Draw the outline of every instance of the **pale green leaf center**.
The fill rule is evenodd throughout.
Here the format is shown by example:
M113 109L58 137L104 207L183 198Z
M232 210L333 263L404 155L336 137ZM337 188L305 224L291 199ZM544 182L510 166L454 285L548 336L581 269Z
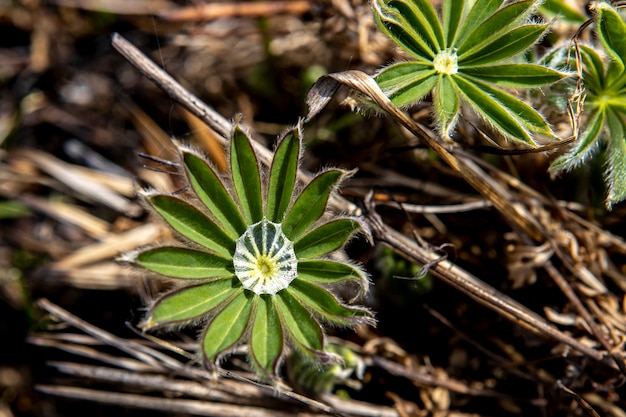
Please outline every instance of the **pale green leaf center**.
M436 72L441 74L452 75L457 73L459 68L458 65L458 58L456 53L454 50L448 49L439 52L434 58L433 62L434 68Z
M259 222L252 225L237 239L233 262L236 276L241 282L243 287L259 295L264 294L274 294L288 287L297 276L297 260L295 255L293 243L285 236L280 225L264 218Z

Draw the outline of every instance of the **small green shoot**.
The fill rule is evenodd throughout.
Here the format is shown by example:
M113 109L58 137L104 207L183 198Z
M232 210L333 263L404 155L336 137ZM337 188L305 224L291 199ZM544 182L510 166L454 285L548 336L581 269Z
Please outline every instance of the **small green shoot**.
M615 8L604 2L595 3L596 15L596 32L605 56L601 55L597 46L580 45L579 50L582 63L585 98L583 112L586 121L574 148L554 161L550 168L553 174L571 170L583 164L591 158L598 149L604 149L606 157L605 179L608 189L606 204L608 209L614 204L626 199L626 24Z

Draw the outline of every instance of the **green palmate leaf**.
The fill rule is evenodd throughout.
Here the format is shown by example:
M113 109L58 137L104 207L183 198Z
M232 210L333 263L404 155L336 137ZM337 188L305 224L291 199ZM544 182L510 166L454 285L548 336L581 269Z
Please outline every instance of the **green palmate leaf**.
M287 291L280 291L275 298L275 303L283 328L288 334L288 336L303 353L318 355L323 355L322 351L324 347L324 336L322 330L316 320L314 320L309 311L302 306L302 304Z
M312 311L321 318L334 324L344 326L353 325L357 323L363 323L374 324L373 318L371 312L364 308L354 307L349 307L342 304L328 291L318 286L303 280L295 280L290 287L286 290L292 295L304 306Z
M198 279L233 276L232 262L228 260L209 253L194 250L186 248L174 247L158 247L141 252L136 256L135 261L143 267L151 271L174 278L183 278Z
M626 58L626 24L615 10L608 3L599 3L598 8L598 34L605 48L609 55L612 62L618 65L619 72L623 72L626 64L624 61Z
M197 155L185 149L181 149L186 174L193 190L223 228L234 240L245 231L246 225L242 215L217 174L204 160Z
M267 192L267 202L266 215L267 219L273 222L281 222L290 203L296 179L301 146L301 136L300 125L286 135L280 142L275 151L270 172L269 185Z
M175 324L201 318L205 316L225 301L241 291L241 286L237 280L233 278L228 278L209 282L209 283L186 287L168 293L159 298L152 307L148 318L141 326L147 328L157 326Z
M459 96L454 85L451 77L446 75L440 75L438 83L434 89L433 94L434 113L437 123L441 130L439 133L444 137L448 138L458 116L460 107Z
M501 36L519 21L522 17L528 13L536 2L535 0L527 0L525 1L519 1L505 6L494 13L487 19L473 30L458 46L457 55L462 56L480 48L484 45ZM483 1L477 1L475 7L482 7ZM466 33L466 28L463 28L463 32Z
M395 64L386 68L376 75L375 79L383 91L392 101L395 105L400 107L417 102L430 92L436 83L438 78L432 64L424 64L416 62L405 62Z
M318 257L336 250L342 247L350 237L360 229L361 225L356 219L344 218L331 221L319 227L312 230L303 236L294 243L294 250L298 259L302 259Z
M507 59L525 51L533 45L544 35L550 24L530 24L513 29L507 33L473 52L459 56L459 61L464 69L473 66L479 66L493 63Z
M460 25L466 3L465 1L451 0L444 0L442 9L443 11L443 29L446 42L441 48L445 50L448 46L453 44Z
M519 116L512 114L510 110L502 103L486 92L483 84L480 89L475 82L471 82L460 76L454 76L454 80L458 87L460 92L466 101L471 105L475 112L483 118L487 122L509 138L515 140L529 144L535 145L524 123ZM512 99L521 104L519 100L513 97Z
M316 176L306 187L298 197L284 219L282 226L283 233L292 241L298 240L301 234L307 231L321 216L324 212L330 194L345 175L345 171L337 169L330 169Z
M154 208L172 228L186 238L203 246L226 258L231 257L236 242L199 210L185 202L175 197L157 194L147 197Z
M456 39L454 45L459 45L464 42L465 38L469 35L490 16L503 4L504 0L482 0L480 1L475 1L472 7L469 11L467 15L463 20ZM458 0L451 0L451 3L458 3ZM461 1L465 4L465 0Z
M234 187L245 218L248 224L256 223L262 219L263 215L263 204L261 188L261 183L257 158L253 150L251 141L243 130L238 125L234 127L231 143L231 153L230 157L233 182Z
M576 148L567 154L556 159L550 166L550 170L557 173L566 170L570 170L577 166L586 160L598 144L597 140L602 132L605 121L605 112L599 109L590 115L586 123L586 128L578 139Z
M298 279L307 281L312 283L328 285L340 283L348 281L357 281L362 288L367 288L368 284L368 279L364 272L356 266L350 264L328 260L301 260L298 265Z
M430 46L396 9L388 7L385 0L375 0L373 6L377 13L374 14L374 18L377 24L394 42L419 59L431 60L435 57L435 52Z
M393 9L399 13L406 21L410 27L420 29L418 33L427 44L430 51L438 51L442 49L444 44L443 33L437 14L430 0L387 0L387 8Z
M479 79L486 82L498 85L513 87L526 88L537 87L556 82L570 75L544 66L531 64L507 64L505 65L497 65L467 68L463 68L463 73Z
M265 295L259 298L256 314L253 324L250 340L251 356L255 365L259 370L267 375L275 374L279 363L279 359L283 351L283 333L280 321L274 304L273 297Z
M205 360L211 363L215 363L220 355L237 344L244 335L250 321L250 318L257 303L258 297L248 296L246 292L240 292L233 300L229 302L223 310L215 316L206 328L205 332L202 338L202 343Z

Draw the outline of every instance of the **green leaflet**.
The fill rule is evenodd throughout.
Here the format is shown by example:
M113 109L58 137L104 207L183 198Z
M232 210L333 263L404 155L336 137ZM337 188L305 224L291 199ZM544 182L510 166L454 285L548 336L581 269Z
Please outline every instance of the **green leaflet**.
M151 271L174 278L181 278L200 279L229 276L233 274L232 267L230 261L212 254L186 248L174 247L158 247L141 252L136 256L135 261L143 267Z
M317 175L306 187L299 196L285 217L282 226L283 233L292 241L296 240L318 220L324 212L330 194L345 175L345 171L337 169L332 169Z
M443 29L446 41L442 49L444 49L453 44L463 15L466 3L465 1L451 0L444 0L442 10L443 8Z
M226 306L220 313L215 316L207 327L202 338L203 353L206 361L213 363L216 362L219 356L236 345L243 336L249 323L249 319L257 303L258 298L253 296L248 296L246 292L241 292L231 301Z
M446 138L449 137L458 116L460 107L459 96L451 77L447 75L440 75L438 83L434 89L433 94L434 113L437 123L441 130L440 135Z
M407 62L405 63L398 63L386 68L376 75L375 79L383 91L392 101L397 106L402 107L419 101L432 90L437 81L437 75L432 65L413 62Z
M361 287L366 288L368 284L367 277L361 269L356 266L350 264L328 260L301 260L298 265L298 279L314 283L325 284L334 284L352 280L360 283Z
M267 219L273 222L281 222L291 201L295 183L301 146L301 136L300 125L286 135L280 142L275 151L270 172L269 186L268 189L266 215Z
M616 65L620 74L625 70L626 48L626 24L612 7L606 3L599 3L597 20L598 22L598 34L606 51L610 56L611 63Z
M524 1L519 1L505 6L494 13L477 27L463 41L458 44L457 54L461 56L468 54L496 38L501 36L510 28L517 23L521 16L525 15L534 4L536 0L528 0ZM484 1L477 1L475 7L482 7Z
M608 176L609 190L606 203L609 209L613 203L621 201L626 198L626 130L623 119L614 111L610 109L607 112L607 123L609 127L608 167L607 174Z
M527 129L519 118L514 115L500 102L494 99L493 96L481 89L474 83L468 81L464 78L456 75L454 79L461 93L465 99L474 109L481 116L490 124L496 127L510 138L533 145L534 143Z
M575 149L571 152L558 158L551 164L550 169L555 172L566 170L570 170L574 168L584 161L595 148L597 145L597 140L601 134L605 121L605 112L598 110L591 115L587 121L586 128L579 138Z
M186 174L193 189L203 203L234 241L245 230L246 225L241 213L216 173L204 160L197 155L185 149L181 149Z
M302 352L311 355L321 355L324 345L324 335L318 323L312 317L310 312L302 306L300 302L296 299L287 291L280 291L275 298L275 303L283 328L288 332L288 336Z
M507 59L525 51L537 42L544 34L550 25L547 24L531 24L515 28L502 36L474 51L459 56L459 60L464 68L468 68L474 66L489 65L489 64Z
M562 79L566 74L556 70L539 65L529 64L507 64L505 65L497 65L467 68L464 68L463 73L477 78L483 81L498 85L523 88L538 87L547 84L553 83Z
M429 0L392 0L388 2L386 7L394 9L405 19L407 24L413 28L422 28L419 34L426 43L429 51L438 51L442 49L444 45L443 32L436 12Z
M294 250L298 259L314 258L336 250L342 247L349 238L361 228L360 224L356 219L344 218L331 221L319 227L312 230L298 239L294 244Z
M235 245L234 240L229 237L226 233L196 208L178 198L166 195L153 195L148 197L148 199L154 208L164 219L171 227L186 238L203 246L221 256L227 258L231 256Z
M250 338L251 356L256 367L262 372L267 375L274 375L278 366L280 357L283 351L283 341L284 337L282 327L278 316L273 297L267 296L260 296Z
M223 302L237 293L242 288L237 280L228 278L229 279L222 279L199 285L185 287L166 294L159 298L152 307L148 318L141 326L147 328L171 324L175 324L201 318L205 316Z
M334 324L344 326L353 325L356 323L365 323L374 324L372 315L367 309L356 307L349 307L342 304L328 291L318 286L303 280L295 280L290 287L286 290L297 299L303 305L314 312L323 319Z
M247 135L237 124L234 128L230 153L231 169L234 187L245 218L247 223L250 224L260 221L263 216L263 205L260 176L258 162L250 140Z
M582 14L575 9L569 5L567 0L546 0L540 4L540 9L542 12L546 12L550 15L557 16L561 19L572 22L578 24L583 24L587 20L586 16Z
M479 1L475 1L467 16L463 20L457 36L453 45L459 45L463 43L467 37L469 35L488 18L503 4L504 0L481 0ZM458 0L450 0L454 3L460 1ZM461 0L461 1L465 2L465 0Z
M433 60L435 54L428 44L423 38L398 11L393 8L388 7L385 0L375 0L373 8L379 12L374 14L374 18L379 27L392 39L414 56L419 59Z

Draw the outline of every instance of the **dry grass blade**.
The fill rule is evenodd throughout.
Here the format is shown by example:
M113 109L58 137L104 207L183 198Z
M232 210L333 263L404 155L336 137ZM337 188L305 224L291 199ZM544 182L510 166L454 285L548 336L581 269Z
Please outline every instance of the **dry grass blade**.
M165 10L159 13L159 17L165 20L172 21L203 21L227 17L248 17L271 16L282 13L297 14L302 14L308 12L311 7L311 2L307 0L293 0L289 1L264 1L253 3L237 3L215 2L208 4L199 4L194 6Z
M59 160L48 154L33 149L16 151L15 155L33 162L37 167L67 186L81 197L89 200L98 202L112 208L117 211L133 217L138 215L143 211L141 207L119 194L113 191L106 185L95 179L89 175L85 175L85 169L78 169L74 166Z
M138 408L162 412L185 413L202 416L225 417L238 417L242 416L253 417L317 417L328 416L326 414L303 412L298 413L270 410L258 407L242 406L233 404L215 403L205 401L181 399L172 399L149 396L104 391L82 388L63 386L38 385L36 388L43 393L62 397L90 401L127 408Z
M124 251L132 250L138 247L152 243L162 237L163 233L162 227L156 224L149 223L118 234L107 237L105 240L87 245L54 263L49 266L53 270L60 270L73 268L90 264L95 262L112 259L118 256Z
M70 353L126 369L122 370L106 367L64 362L54 362L50 364L61 373L113 384L118 390L121 385L149 391L158 390L176 393L204 400L166 400L162 398L58 386L41 385L37 388L47 394L70 398L127 406L126 399L135 399L133 406L137 408L192 412L201 415L219 415L223 411L230 415L249 415L236 413L248 413L252 415L281 415L304 416L338 415L398 417L397 412L391 408L363 402L348 400L341 401L328 397L330 406L292 391L287 386L268 386L231 371L219 370L224 378L216 379L214 374L178 361L141 342L121 338L94 326L42 298L37 304L62 322L70 325L90 335L86 341L84 336L68 334L42 334L30 336L29 341L40 346L54 347ZM117 357L90 347L103 344L117 348L134 358ZM304 405L325 413L319 414L303 410ZM206 400L230 402L230 404L211 403ZM152 408L150 404L161 404L162 408ZM277 409L294 409L288 413ZM178 377L170 377L173 370ZM206 409L197 406L205 403ZM190 380L180 380L181 376Z

